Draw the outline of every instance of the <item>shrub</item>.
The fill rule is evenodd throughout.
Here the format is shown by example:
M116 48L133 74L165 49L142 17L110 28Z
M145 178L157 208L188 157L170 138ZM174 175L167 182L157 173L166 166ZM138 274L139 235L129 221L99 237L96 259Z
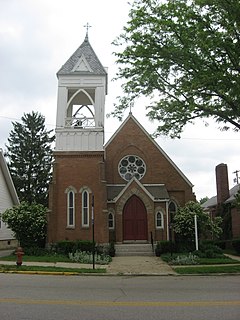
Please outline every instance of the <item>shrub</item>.
M24 254L30 256L42 256L51 255L51 252L48 250L43 248L35 247L25 247L24 249L23 247Z
M187 254L189 255L180 255L176 257L175 257L169 261L169 264L176 265L195 265L199 263L199 257L191 253Z
M161 241L157 242L156 246L155 251L156 256L160 256L161 254L170 252L174 252L176 251L176 247L174 242L170 241L166 241L168 240L164 241Z
M238 254L239 252L240 254L240 239L234 239L236 240L232 240L232 246Z
M91 252L93 248L93 246L92 241L83 240L71 241L67 240L63 240L58 242L54 245L56 253L63 254L67 256L70 254L68 253L73 253L77 251L82 251Z
M83 251L77 251L74 253L69 253L69 257L72 261L80 263L88 264L92 264L93 262L93 257L92 253L87 252ZM103 254L96 254L95 259L96 264L100 264L102 265L109 264L112 260L112 259L109 255Z
M108 254L112 257L116 256L115 255L115 246L113 241L111 242L110 243L108 249Z
M224 240L216 240L215 242L214 240L214 244L223 250L227 249L226 248L226 242L228 241Z
M73 247L74 249L75 242L66 240L62 240L64 241L60 241L56 243L55 243L54 247L55 251L59 254L67 255L67 257L70 252L73 252Z
M74 244L72 252L81 251L92 252L93 248L93 242L88 240L78 240L74 242Z

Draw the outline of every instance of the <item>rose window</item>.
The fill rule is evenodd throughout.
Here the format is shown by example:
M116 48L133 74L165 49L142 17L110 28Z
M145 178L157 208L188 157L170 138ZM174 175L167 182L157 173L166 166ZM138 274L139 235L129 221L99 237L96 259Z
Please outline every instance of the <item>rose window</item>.
M146 166L144 162L140 157L133 155L128 155L121 159L118 166L119 173L122 178L127 181L129 181L134 177L139 180L145 175L146 170Z

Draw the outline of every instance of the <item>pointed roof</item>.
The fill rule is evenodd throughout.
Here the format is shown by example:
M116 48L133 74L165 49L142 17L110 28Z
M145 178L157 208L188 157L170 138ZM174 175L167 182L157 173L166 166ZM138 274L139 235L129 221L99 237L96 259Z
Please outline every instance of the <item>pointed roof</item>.
M59 75L78 74L86 74L103 75L107 75L107 73L105 69L102 65L90 44L88 38L88 32L83 42L79 47L66 62L60 69L57 74L57 76Z
M153 201L165 201L169 200L169 195L166 188L164 184L150 184L146 185L142 184L139 180L134 177L126 184L116 185L107 185L107 196L108 202L116 202L123 194L129 187L131 185L135 182L143 192L149 196L152 200Z
M151 136L138 121L132 114L131 111L128 116L120 126L115 132L105 145L105 149L106 149L108 145L109 145L122 129L131 118L135 123L145 134L149 139L157 148L160 152L176 170L180 175L186 182L189 186L193 187L193 185L184 174L171 159L165 152Z
M19 200L17 195L16 190L11 177L6 161L5 161L2 149L0 149L0 170L1 170L7 186L9 193L10 194L14 205L18 205L19 204Z

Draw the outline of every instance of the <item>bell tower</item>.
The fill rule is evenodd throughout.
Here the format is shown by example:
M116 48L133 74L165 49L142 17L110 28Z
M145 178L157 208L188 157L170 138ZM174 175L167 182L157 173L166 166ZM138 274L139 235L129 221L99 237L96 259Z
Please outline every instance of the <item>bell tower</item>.
M58 82L57 112L56 123L56 143L54 153L53 178L50 186L49 199L48 243L52 243L62 240L91 240L93 236L91 210L94 201L94 211L98 213L94 219L96 226L96 242L107 243L109 235L107 227L107 216L106 212L107 204L104 152L104 135L105 97L107 93L107 73L88 41L88 29L84 41L60 69L57 74Z
M107 72L100 62L89 42L87 33L84 41L80 46L66 62L57 73L58 81L57 119L56 120L56 151L98 151L103 150L104 138L104 117L105 97L107 93Z

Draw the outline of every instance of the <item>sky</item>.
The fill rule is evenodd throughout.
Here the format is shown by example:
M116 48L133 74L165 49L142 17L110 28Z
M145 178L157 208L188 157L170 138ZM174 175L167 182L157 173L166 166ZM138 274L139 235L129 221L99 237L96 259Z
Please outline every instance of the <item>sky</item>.
M115 49L112 42L121 32L128 19L130 7L127 0L8 0L0 0L0 147L4 150L14 121L20 122L23 114L37 111L45 116L47 129L54 129L56 121L57 93L57 80L56 73L83 41L86 34L85 24L90 23L89 36L89 41L103 66L108 68L108 93L105 106L106 114L114 110L113 105L121 91L121 82L112 80L118 70L113 53ZM229 183L230 188L234 186L235 171L240 169L240 133L228 132L221 132L218 128L217 124L211 121L209 126L205 127L201 120L187 126L180 139L171 139L164 136L159 137L156 141L194 186L193 190L198 200L206 196L210 197L216 194L215 167L221 163L226 163L228 167ZM132 113L149 133L153 133L157 125L147 120L144 99L136 100ZM111 117L105 119L105 142L109 139L116 129L121 123L116 119Z

